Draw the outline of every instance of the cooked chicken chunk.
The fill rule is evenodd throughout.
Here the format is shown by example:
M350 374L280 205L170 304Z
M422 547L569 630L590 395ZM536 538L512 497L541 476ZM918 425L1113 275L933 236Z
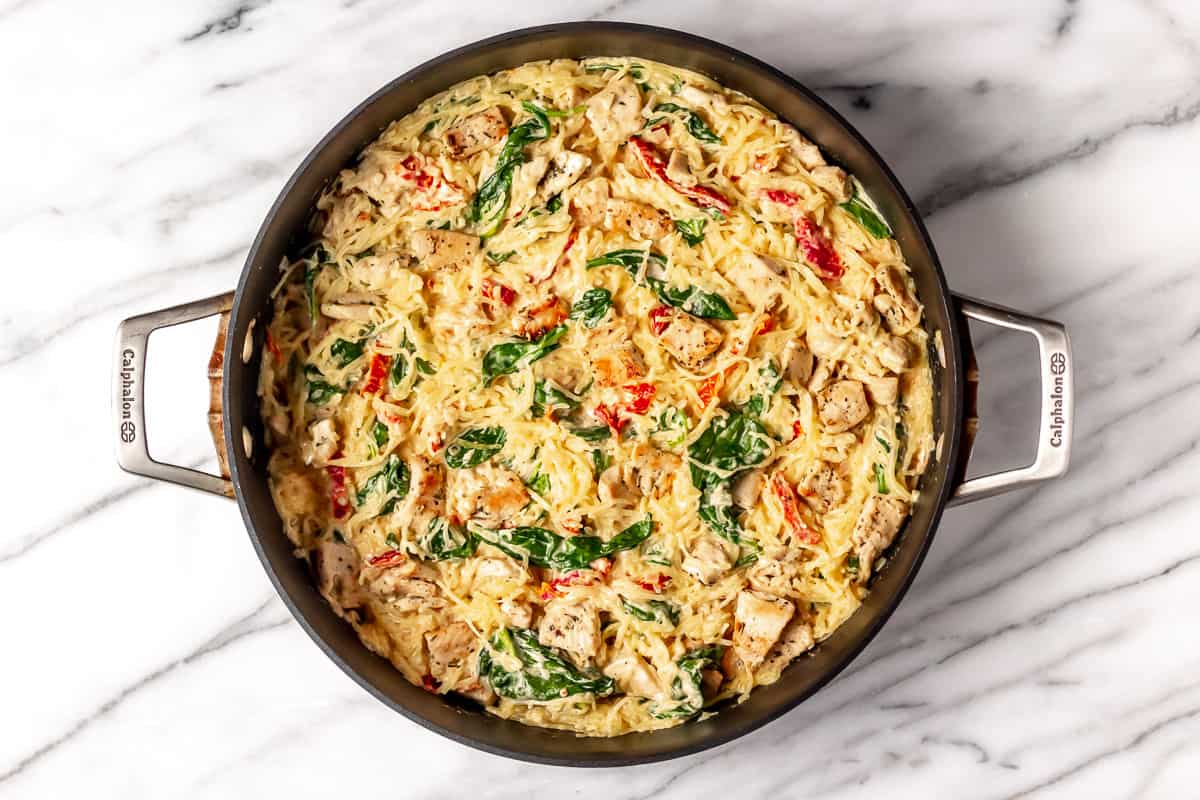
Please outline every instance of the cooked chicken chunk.
M671 152L666 169L667 176L678 185L690 187L695 185L697 181L691 171L690 163L687 154L682 150L671 150Z
M743 590L738 593L735 611L735 623L733 635L733 647L737 655L749 670L753 670L764 660L794 614L795 608L790 601L767 594L749 590Z
M895 334L902 334L912 329L920 322L921 306L910 294L904 276L895 266L886 266L876 278L878 289L873 301L874 307L882 316L889 330Z
M747 570L747 579L753 589L775 595L783 596L793 592L793 581L799 576L801 563L795 556L797 552L781 545L765 553Z
M634 498L638 495L660 497L670 493L674 480L682 465L682 460L674 454L661 450L643 441L634 448L628 461L608 468L600 476L598 483L599 498L606 503Z
M870 576L874 562L878 555L890 545L909 514L909 505L905 501L880 495L872 495L864 505L853 530L852 539L859 562L859 580L863 582Z
M659 339L670 354L686 369L693 371L699 370L721 345L724 337L720 330L710 323L682 312L673 309L657 318L657 324L666 324L658 334Z
M837 433L849 430L864 420L871 410L865 395L862 382L850 380L841 380L833 383L820 392L817 399L819 416L825 431L829 433Z
M897 401L899 394L899 382L896 376L888 377L869 377L864 381L872 402L879 406L890 406Z
M528 603L513 599L505 599L500 602L500 609L509 625L519 628L529 628L532 623L532 606Z
M774 304L787 284L787 263L773 257L749 253L734 262L724 275L746 296L748 301L759 308L766 309Z
M812 376L814 365L814 356L805 343L803 339L798 338L789 342L784 351L784 362L786 366L787 375L794 385L801 387L806 386Z
M853 193L852 185L849 177L845 171L840 168L832 166L816 166L810 172L812 180L821 188L832 196L835 202L840 203L848 201Z
M706 534L694 541L682 562L682 569L706 585L713 584L732 567L734 560L728 551L726 543L715 536Z
M877 354L881 365L893 373L901 373L909 366L911 355L910 347L906 340L898 336L889 336Z
M619 143L639 129L642 125L642 98L639 88L630 76L624 75L619 78L615 78L602 90L591 97L587 103L586 116L599 141L609 144Z
M510 196L510 209L522 212L538 204L538 188L543 177L546 173L550 162L545 156L539 155L531 158L520 166L514 171Z
M811 170L826 163L820 150L816 145L790 126L784 126L787 140L794 155L805 168Z
M779 674L796 658L813 647L815 640L811 626L800 619L794 619L785 628L776 644L758 669L756 677L761 680L771 681Z
M709 109L722 116L729 111L729 103L723 95L705 90L685 83L680 89L679 96L688 103L696 107Z
M614 387L636 382L647 374L646 366L640 351L630 338L628 329L618 321L610 319L610 321L599 326L590 334L587 352L598 385L607 388Z
M563 150L555 155L541 181L538 191L538 196L547 199L562 192L577 182L591 165L591 160L588 156L569 150Z
M546 605L538 629L539 642L546 646L559 648L567 652L578 665L582 665L594 659L597 654L600 643L600 625L598 612L591 603L564 599L552 601Z
M499 107L493 106L483 111L470 115L446 130L444 137L454 159L462 159L500 143L507 136L508 126Z
M628 695L643 697L653 697L662 691L655 672L637 653L624 652L611 660L604 668L603 673L615 680L620 691Z
M764 484L764 471L760 468L746 471L734 485L732 494L734 505L744 509L751 509L757 504Z
M820 514L825 514L843 503L847 494L846 481L834 466L824 461L819 461L812 467L799 486L799 493L814 511Z
M351 259L346 269L347 276L354 282L371 291L382 291L388 288L391 276L400 272L406 265L406 258L398 251L388 251L379 255Z
M443 468L429 459L422 456L415 456L408 460L411 472L410 491L393 514L391 518L392 522L403 528L419 534L424 534L435 517L441 515L444 504L444 479Z
M270 485L276 506L290 519L307 517L316 514L325 501L314 486L308 474L298 470L283 470L273 473Z
M327 418L313 423L309 427L309 439L302 444L302 452L306 463L315 466L326 466L338 451L339 443L339 438L333 418Z
M424 637L429 656L430 673L439 682L441 691L457 690L460 686L471 687L478 683L476 668L479 643L471 628L465 622L455 621L445 627L430 633L426 633Z
M321 314L332 319L366 322L371 320L376 309L375 305L364 303L323 303L320 307Z
M479 237L449 230L423 229L412 233L411 247L419 262L421 268L426 271L435 271L443 269L457 271L468 265L475 258L479 251Z
M822 359L835 359L842 354L845 344L845 340L831 331L827 326L817 319L811 319L806 326L805 340L813 355Z
M529 339L535 339L567 319L569 309L563 301L555 295L533 296L513 313L512 324L516 334Z
M449 503L449 513L464 520L473 519L488 527L496 527L521 511L529 502L529 496L520 477L506 468L488 463L471 468L455 471Z
M609 199L606 205L605 227L619 231L638 241L656 241L669 235L672 229L671 221L668 214L649 205L632 200L618 199Z
M329 539L323 539L311 555L313 568L316 573L318 588L338 615L345 617L347 613L362 606L365 597L358 582L360 563L357 551L349 544Z
M594 227L598 227L604 224L609 196L609 184L607 179L602 177L596 177L583 182L575 191L572 200L572 208L574 212L574 217L579 224Z
M375 594L399 610L407 612L445 608L446 602L441 596L438 586L431 580L419 577L403 577L403 569L391 569L380 572L378 576L368 583L368 588Z

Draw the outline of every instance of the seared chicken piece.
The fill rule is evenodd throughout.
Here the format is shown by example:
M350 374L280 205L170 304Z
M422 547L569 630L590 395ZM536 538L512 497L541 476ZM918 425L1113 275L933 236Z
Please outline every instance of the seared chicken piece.
M734 560L728 551L726 543L714 535L705 534L694 541L682 562L682 569L706 585L711 585L721 578L733 565Z
M764 483L764 473L762 467L746 471L734 485L732 492L733 503L737 506L744 509L753 508L758 502Z
M871 410L865 395L862 382L850 380L839 380L822 390L817 397L818 413L826 433L837 433L849 430L864 420Z
M901 272L894 266L888 266L883 268L876 278L878 289L873 301L874 307L882 316L889 330L894 334L903 334L915 327L920 321L921 308L918 302L910 295L906 281Z
M718 114L723 115L729 111L729 103L723 95L705 90L695 86L685 84L680 89L679 96L688 103L696 107L709 109Z
M667 213L646 204L631 200L619 199L611 199L607 201L605 227L619 231L638 241L656 241L669 235L672 229L671 219Z
M373 304L359 303L350 304L342 303L337 304L323 303L320 307L321 314L332 319L366 322L371 320L376 309Z
M500 602L500 609L506 620L510 626L520 628L529 628L532 623L532 608L529 603L513 599L505 599Z
M567 652L578 665L586 664L596 657L600 643L600 625L598 612L591 603L574 600L563 599L552 601L545 606L538 630L539 642L546 646L559 648Z
M538 196L544 199L557 195L576 183L586 171L592 162L588 156L569 150L562 150L554 156L538 187Z
M619 386L636 382L647 374L646 366L640 351L630 338L628 329L616 319L611 319L607 322L602 324L590 333L587 352L598 385L606 388Z
M366 599L358 582L360 563L357 551L350 544L330 539L323 539L311 555L313 568L316 574L318 588L337 614L346 618L347 613L362 606Z
M445 131L444 137L454 159L462 159L500 143L507 136L508 126L499 107L493 106L483 111L470 115Z
M840 168L832 166L816 166L810 172L812 180L822 189L831 195L836 203L843 203L849 200L853 193L852 185L849 177L845 171Z
M520 477L506 468L486 463L475 467L456 471L448 504L450 513L464 520L473 519L486 527L497 527L522 510L529 502L529 495Z
M642 697L653 697L662 691L655 672L637 653L623 652L608 663L602 671L605 675L614 679L620 691L628 695Z
M846 481L834 466L824 461L818 461L810 470L799 486L799 493L812 509L822 516L843 503L847 494Z
M735 623L733 635L733 647L735 652L748 669L753 670L765 659L794 613L795 607L790 601L767 594L750 590L743 590L738 593L735 611Z
M537 204L538 188L543 177L546 173L550 162L545 156L538 155L531 158L516 169L513 175L510 199L510 210L519 211L527 210Z
M642 127L642 98L639 88L630 76L624 75L619 78L615 78L602 90L591 97L587 103L586 117L600 142L612 145L622 141Z
M556 295L533 296L514 313L512 320L513 328L518 335L531 340L539 337L544 333L567 319L569 310L565 303Z
M899 531L909 513L909 505L904 501L894 498L878 495L872 495L865 504L858 518L851 538L859 561L858 581L865 582L870 575L875 558L890 545Z
M632 498L637 495L660 497L670 493L674 480L682 465L682 460L674 454L661 450L643 441L635 447L628 461L608 468L599 476L598 489L600 499L607 503Z
M845 344L845 340L835 334L818 319L812 319L807 323L805 336L806 342L813 355L821 359L835 359L842 354Z
M877 354L881 365L890 371L897 374L901 373L909 366L911 355L910 347L905 339L897 336L888 336L884 344Z
M897 376L889 377L867 377L864 382L872 402L879 406L890 406L898 401L899 391L899 382Z
M791 150L803 167L810 170L826 164L824 158L817 146L793 128L785 125L785 139L789 144Z
M803 339L798 338L789 342L784 351L784 361L788 378L798 387L803 387L807 385L812 376L814 365L814 356L805 343Z
M337 452L339 447L339 437L332 417L317 421L309 426L309 439L302 444L302 453L307 464L320 467L327 465Z
M315 515L326 501L314 486L309 475L301 470L282 470L274 472L270 485L276 506L287 514L288 518L299 518Z
M678 185L689 187L693 186L698 182L691 171L691 167L687 154L681 150L672 150L666 169L667 176Z
M766 658L757 670L756 677L763 680L771 680L785 669L797 657L812 648L815 642L811 626L800 619L794 619L785 628L776 644L770 651Z
M417 455L408 460L411 471L410 491L393 514L391 518L392 522L417 534L424 534L435 517L441 515L444 504L444 480L443 469L440 465L425 457Z
M775 595L783 596L793 591L793 581L800 575L801 562L796 558L797 552L782 546L777 546L764 553L747 571L747 579L753 589Z
M609 197L609 183L607 179L602 177L596 177L581 183L574 193L572 201L573 216L579 224L592 227L603 226L605 219Z
M722 344L724 337L720 330L713 325L703 320L674 309L670 309L656 318L656 324L665 325L658 333L659 340L680 365L689 370L698 371Z
M778 299L782 291L787 285L787 262L768 256L750 253L739 259L726 271L725 275L754 306L763 309L770 308Z
M437 271L443 269L457 271L470 264L478 254L480 241L478 237L454 231L430 229L421 229L412 234L411 247L419 262L419 266L425 271Z

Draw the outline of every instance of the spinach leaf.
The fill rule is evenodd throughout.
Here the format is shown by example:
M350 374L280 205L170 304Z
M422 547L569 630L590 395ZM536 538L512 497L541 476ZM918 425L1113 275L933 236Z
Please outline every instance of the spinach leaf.
M447 466L457 469L470 468L483 463L501 451L507 441L507 434L504 428L496 426L468 429L455 438L446 449L445 460Z
M611 433L610 428L606 425L597 425L599 426L576 428L568 428L569 432L589 442L595 442L604 441L608 439Z
M372 435L375 445L380 448L384 447L389 442L390 434L388 426L380 420L376 419L372 428Z
M593 329L602 321L612 306L611 292L603 288L593 288L586 291L571 307L569 318L581 320L585 328Z
M531 413L534 418L540 418L544 416L547 410L556 411L560 410L568 414L579 408L580 402L576 397L560 389L554 384L544 379L538 379L535 383L531 408Z
M467 207L465 217L469 223L479 226L479 235L484 238L494 235L501 227L510 202L512 182L515 169L525 161L524 148L528 143L549 137L550 131L549 121L545 114L533 104L528 104L526 110L533 114L533 118L511 128L490 176L482 182Z
M874 465L874 474L876 483L876 487L879 494L884 495L889 494L888 486L883 465L876 463Z
M667 601L652 599L641 605L636 604L623 597L620 599L622 608L633 617L642 621L661 624L670 627L678 625L680 618L680 612L677 606Z
M315 405L325 405L336 395L344 393L344 389L327 382L322 374L315 366L309 365L304 369L307 383L307 401Z
M875 435L875 440L884 448L885 452L890 453L891 451L891 446L889 442L885 439L877 432Z
M769 409L772 398L782 385L782 378L778 368L772 360L768 360L766 364L760 368L759 373L764 382L760 392L751 397L744 409L752 415L761 418Z
M682 444L686 440L687 434L690 429L690 421L684 413L674 406L669 406L662 411L656 421L658 426L653 433L675 433L666 443L669 447L676 447Z
M846 558L845 567L845 572L848 577L857 578L860 570L860 560L858 556L853 553Z
M558 342L567 332L567 325L559 325L533 341L515 341L492 346L485 355L482 364L482 370L485 386L489 386L496 378L513 373L544 357L558 348Z
M618 65L608 64L600 63L602 64L590 64L585 66L585 73L594 73L608 71L616 71L621 69L622 67ZM641 81L644 77L644 67L639 64L633 64L629 66L629 74L636 81Z
M517 254L515 250L500 253L486 252L485 254L487 259L492 263L496 265L502 264L510 259Z
M644 542L639 551L642 559L648 563L664 566L672 566L673 562L665 541L658 537L651 537Z
M526 483L528 488L538 494L544 496L550 491L551 485L549 475L540 471L540 467L538 467L531 478Z
M339 338L330 346L330 354L339 367L345 367L363 355L364 349L364 342L353 342Z
M419 357L415 358L415 364L417 371L424 375L432 375L436 373L436 369L431 362Z
M710 143L721 143L721 139L709 126L699 114L692 110L673 103L662 103L654 107L654 111L681 115L684 119L688 132L699 141Z
M693 484L701 493L698 515L718 535L757 554L759 547L753 540L744 537L737 521L739 512L732 502L732 486L739 474L765 460L771 449L771 441L763 425L756 419L744 412L730 409L724 417L714 418L706 429L688 448L689 464Z
M471 533L451 524L443 518L437 517L431 521L421 545L431 560L461 559L471 557L477 549L480 540Z
M672 685L672 703L654 707L650 712L652 716L660 719L688 717L698 713L703 706L702 679L702 671L706 668L717 668L724 654L724 648L719 645L706 645L688 652L676 661L679 673Z
M540 643L535 632L525 629L506 629L496 632L491 641L491 650L505 657L497 660L487 648L482 649L479 658L478 671L481 677L485 678L493 691L500 696L519 701L548 701L579 694L590 694L600 697L611 695L615 690L614 680L593 669L585 670L578 669L561 653ZM515 661L521 666L509 671L500 661Z
M724 416L714 418L706 429L688 448L693 485L698 489L726 480L735 473L754 467L766 458L771 448L771 440L762 424L746 414L734 409L728 409Z
M597 479L602 472L610 466L611 460L607 454L601 449L595 449L591 451L592 462Z
M737 318L721 295L702 290L694 286L682 288L671 286L661 277L651 274L651 270L661 273L667 262L666 257L656 252L633 249L623 249L610 252L586 261L586 269L609 265L623 266L635 280L644 262L647 267L644 282L659 298L664 304L680 309L694 316L709 319L732 320Z
M394 454L388 458L383 468L366 480L356 495L356 506L363 506L373 491L380 487L388 498L380 508L379 515L391 513L398 502L406 496L410 488L411 475L407 464Z
M549 213L553 214L562 208L563 202L559 194L556 194L549 198L545 206Z
M888 239L892 234L890 227L870 207L860 200L859 201L857 194L847 202L840 204L840 207L853 217L871 236L877 239Z
M394 387L400 384L403 380L407 373L408 365L408 360L403 356L398 354L393 360L389 373L389 382L390 386Z
M535 527L521 527L493 530L480 529L476 533L483 539L509 555L538 566L564 570L588 568L592 561L610 556L617 552L636 548L650 535L653 525L652 518L647 518L628 527L606 542L597 536L589 535L563 537L547 529Z
M684 240L688 245L695 246L703 242L705 235L704 229L708 220L704 216L690 220L674 219L674 226Z

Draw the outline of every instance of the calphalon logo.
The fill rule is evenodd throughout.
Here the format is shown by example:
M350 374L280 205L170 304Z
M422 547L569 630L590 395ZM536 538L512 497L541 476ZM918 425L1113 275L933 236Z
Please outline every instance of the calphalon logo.
M1049 417L1050 443L1052 447L1060 447L1063 442L1063 430L1065 422L1065 415L1063 391L1063 376L1066 370L1067 360L1065 353L1055 352L1050 355L1050 370L1053 377L1053 387L1048 399L1051 400Z
M120 436L123 443L132 443L136 438L137 433L135 424L132 418L132 409L136 400L135 389L135 375L134 362L135 352L129 348L122 350L122 367L119 374L121 390L120 394L121 414Z

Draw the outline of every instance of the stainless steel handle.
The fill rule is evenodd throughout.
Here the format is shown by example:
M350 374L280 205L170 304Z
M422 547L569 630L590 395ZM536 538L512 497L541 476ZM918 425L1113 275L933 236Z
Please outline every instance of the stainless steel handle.
M123 321L118 328L114 363L113 408L117 442L117 461L124 471L230 497L234 496L230 479L180 466L157 461L150 456L146 439L144 381L147 342L150 334L155 330L212 316L230 310L234 294L231 292L129 318Z
M954 505L989 497L1017 488L1061 476L1068 468L1072 437L1073 411L1073 377L1070 344L1064 325L1053 321L1024 315L1016 311L963 296L956 296L955 300L963 314L970 319L1034 335L1038 345L1041 380L1041 411L1039 422L1037 451L1033 462L1027 466L966 480L958 486L949 502Z

